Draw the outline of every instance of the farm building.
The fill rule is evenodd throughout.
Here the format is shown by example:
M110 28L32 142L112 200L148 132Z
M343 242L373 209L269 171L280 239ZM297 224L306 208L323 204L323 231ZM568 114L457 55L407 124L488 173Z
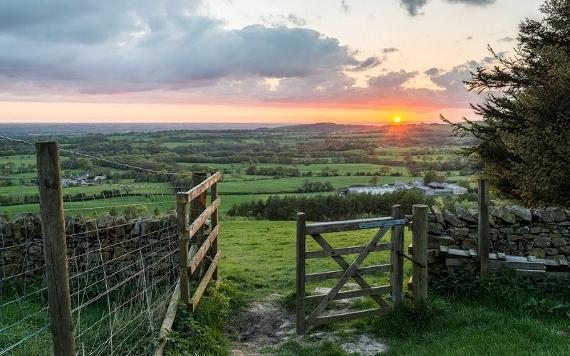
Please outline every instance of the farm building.
M392 184L386 184L379 186L355 186L349 187L345 190L345 194L366 194L381 195L398 191L417 189L427 196L458 195L466 194L468 191L467 189L458 185L449 183L434 183L425 184L420 182L404 183L397 182Z
M105 176L96 176L89 174L85 174L75 177L67 178L63 178L61 181L63 187L82 186L89 185L93 185L100 184L106 181L107 177Z

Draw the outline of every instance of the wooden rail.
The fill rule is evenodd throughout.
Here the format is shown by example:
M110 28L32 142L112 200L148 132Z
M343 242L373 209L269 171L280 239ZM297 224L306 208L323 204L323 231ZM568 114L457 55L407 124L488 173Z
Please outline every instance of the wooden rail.
M394 216L380 218L306 224L304 213L298 213L297 224L296 308L297 334L304 334L307 328L311 326L382 314L389 310L391 305L384 297L388 292L392 295L391 300L397 303L402 302L403 284L403 259L399 254L394 252L394 246L403 251L404 241L404 226L406 222L399 206L395 206L392 211ZM364 229L376 229L377 233L364 246L355 246L335 248L320 234L360 230ZM333 300L357 298L359 297L370 297L378 304L377 308L339 313L324 313ZM306 274L306 260L319 258L330 258L340 266L341 270L314 273ZM322 281L330 279L338 279L327 294L307 295L305 291L306 283ZM372 252L390 251L390 263L362 267L364 262ZM387 272L391 274L391 285L372 286L361 276ZM314 251L306 251L306 238L308 234L322 249ZM360 286L360 289L344 291L342 289L351 278ZM378 242L391 230L392 241L385 243ZM352 254L358 255L352 262L347 261L343 256Z
M188 191L186 192L181 192L177 195L185 195L187 198L187 202L193 201L193 200L207 192L211 188L221 179L221 173L217 172L209 177L209 178L205 180ZM199 173L194 176L199 176Z

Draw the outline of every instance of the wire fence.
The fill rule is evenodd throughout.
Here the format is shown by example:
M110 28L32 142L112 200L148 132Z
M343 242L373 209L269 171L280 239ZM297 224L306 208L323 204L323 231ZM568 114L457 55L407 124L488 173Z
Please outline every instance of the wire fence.
M124 217L112 217L103 215L87 223L75 222L67 224L68 236L72 242L68 246L68 263L76 346L79 354L86 355L119 354L146 354L156 336L166 308L176 283L178 267L177 256L177 234L175 216L158 219L140 219L135 222L126 222Z
M43 245L41 234L31 215L21 215L12 224L0 219L0 347L0 354L29 355L33 354L42 355L51 353L51 341L48 328L47 299L47 289L45 275L45 263L42 257Z
M0 210L2 214L0 218L0 355L9 354L14 355L51 354L51 339L49 328L45 261L43 257L43 242L39 218L22 208L18 215L10 216L3 208L8 201L24 201L27 195L38 195L38 187L30 181L35 175L35 156L21 154L0 160ZM4 139L4 144L15 146L31 152L31 148L26 147L29 143L16 139Z
M76 353L80 355L136 355L147 354L154 347L165 312L178 279L178 239L176 215L172 211L176 205L175 192L178 188L168 184L137 183L131 181L125 182L63 185L68 271ZM35 157L31 155L20 155L8 162L0 162L0 230L0 355L49 355L53 353L48 312L46 269L38 201L39 192L35 170ZM92 160L94 165L101 161L125 169L153 173L159 172L68 150L64 154ZM14 145L32 145L30 141L1 137Z

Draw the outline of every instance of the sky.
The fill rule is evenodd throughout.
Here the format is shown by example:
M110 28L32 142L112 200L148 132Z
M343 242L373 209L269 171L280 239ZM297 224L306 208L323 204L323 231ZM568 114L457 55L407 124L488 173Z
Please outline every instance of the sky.
M525 18L539 18L539 0L185 0L0 0L0 123L53 122L102 123L106 122L283 123L335 122L339 123L386 124L399 117L402 123L437 122L440 113L455 121L464 116L474 118L468 104L482 101L483 95L467 92L463 82L475 68L495 65L487 49L488 44L502 56L512 55L519 23Z

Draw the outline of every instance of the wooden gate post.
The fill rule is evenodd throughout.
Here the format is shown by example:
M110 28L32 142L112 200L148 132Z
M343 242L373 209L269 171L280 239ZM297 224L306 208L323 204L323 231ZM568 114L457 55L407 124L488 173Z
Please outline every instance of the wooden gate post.
M177 225L179 244L179 267L180 289L180 297L183 303L189 306L191 297L190 292L189 265L189 239L187 207L188 203L188 195L185 193L177 193Z
M207 204L207 192L204 192L190 202L190 223L193 223L202 213L205 209ZM192 258L204 241L205 237L204 230L204 226L202 226L191 238L192 241L190 245L190 258ZM192 174L192 187L194 188L207 179L207 172L196 172ZM197 271L197 275L202 276L204 272L204 264L203 262Z
M404 251L404 225L393 226L391 231L392 241L392 249L391 258L392 270L391 274L392 302L396 304L401 303L403 298L404 259L403 255ZM391 209L392 218L397 219L405 218L400 205L394 205Z
M413 274L412 292L414 303L419 303L427 298L428 288L427 252L428 238L428 205L413 205L412 211L413 213Z
M212 185L211 190L211 204L218 198L218 184L217 182ZM213 229L219 224L218 219L218 209L215 209L211 216L211 228ZM216 238L213 243L211 250L211 257L214 258L218 252L219 248L219 238ZM219 271L217 266L212 277L215 281L219 281Z
M50 326L53 344L53 354L67 356L75 355L75 348L71 307L68 270L67 263L66 238L59 155L59 149L56 142L37 142L36 147L39 193L45 260L47 276L48 308L51 322Z
M478 237L478 251L480 266L480 274L483 276L488 274L489 264L490 243L489 228L489 187L488 180L484 179L479 179L479 202Z
M296 252L296 326L297 334L300 335L304 334L306 330L305 319L305 246L306 228L305 213L298 213L297 218Z

